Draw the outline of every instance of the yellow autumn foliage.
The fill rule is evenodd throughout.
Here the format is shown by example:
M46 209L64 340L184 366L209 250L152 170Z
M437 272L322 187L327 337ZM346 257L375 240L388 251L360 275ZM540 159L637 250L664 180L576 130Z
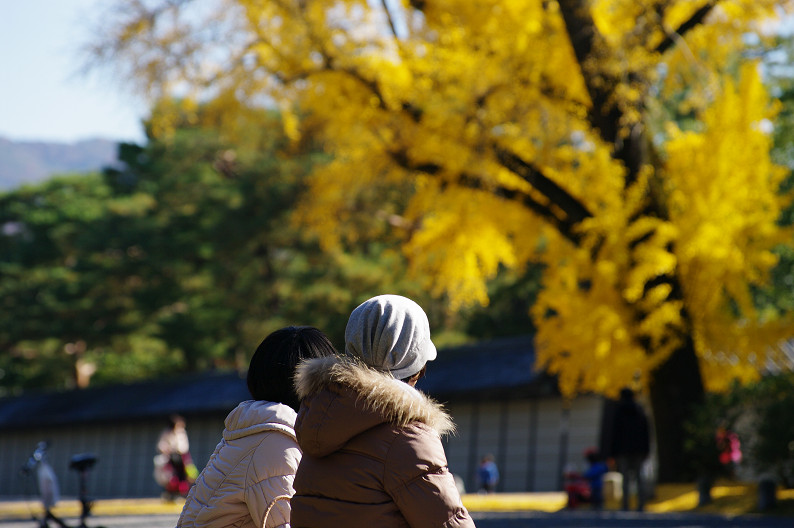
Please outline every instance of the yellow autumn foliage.
M692 343L708 388L726 388L732 379L752 380L787 331L787 321L767 319L752 306L751 288L766 284L777 244L791 243L791 233L775 224L787 197L779 192L784 171L770 160L770 130L778 107L765 90L755 63L740 57L744 36L787 6L771 0L678 1L636 0L393 0L213 0L185 17L186 3L161 1L113 24L97 54L127 64L145 86L158 95L176 84L189 87L208 99L225 93L281 107L288 136L297 140L304 129L318 135L333 160L317 169L296 220L314 231L327 247L378 234L401 237L414 274L425 279L430 290L449 297L452 308L488 301L486 284L503 268L521 269L530 262L544 262L543 289L534 307L539 365L558 375L566 396L587 390L613 395L623 386L649 383L653 370L679 348ZM668 116L678 112L693 115L696 126L684 129ZM669 113L650 113L650 107L671 109ZM160 24L142 23L155 16Z

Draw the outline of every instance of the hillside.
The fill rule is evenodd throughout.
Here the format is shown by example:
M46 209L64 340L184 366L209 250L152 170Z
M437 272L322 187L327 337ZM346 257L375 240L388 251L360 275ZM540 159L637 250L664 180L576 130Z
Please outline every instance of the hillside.
M102 139L88 140L72 143L14 141L0 137L0 191L12 189L26 183L31 183L43 180L57 174L90 172L114 163L116 158L117 145L114 141Z

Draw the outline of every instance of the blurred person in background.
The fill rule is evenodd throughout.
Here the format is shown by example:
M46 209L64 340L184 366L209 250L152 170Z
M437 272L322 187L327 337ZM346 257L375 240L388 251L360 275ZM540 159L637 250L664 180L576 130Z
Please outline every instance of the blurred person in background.
M478 470L479 490L484 493L494 493L499 479L499 471L492 454L486 454L481 460Z
M197 475L197 470L192 461L189 451L189 441L187 436L185 419L179 415L171 415L168 419L168 425L160 434L157 444L157 454L154 459L154 478L164 490L163 497L167 500L172 500L177 496L186 496Z
M635 401L634 392L628 388L623 388L620 393L620 397L616 408L611 438L609 454L616 460L617 470L622 474L623 482L622 510L629 510L632 482L636 483L636 492L637 496L636 507L637 511L643 511L645 504L645 487L642 474L642 467L644 462L650 454L650 436L648 420L643 408Z

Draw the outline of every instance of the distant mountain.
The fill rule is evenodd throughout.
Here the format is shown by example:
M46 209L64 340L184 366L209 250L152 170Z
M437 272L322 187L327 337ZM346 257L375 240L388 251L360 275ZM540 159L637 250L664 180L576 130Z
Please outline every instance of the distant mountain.
M12 189L26 183L38 182L59 174L91 172L115 163L117 152L117 142L103 139L88 140L72 143L13 141L0 137L0 191Z

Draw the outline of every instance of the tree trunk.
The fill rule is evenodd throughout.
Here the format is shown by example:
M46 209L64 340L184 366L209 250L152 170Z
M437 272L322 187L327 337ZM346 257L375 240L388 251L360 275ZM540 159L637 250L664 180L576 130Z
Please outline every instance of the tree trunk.
M686 437L684 423L690 417L694 406L704 400L704 388L700 370L693 343L690 337L683 346L676 350L664 364L651 373L650 396L655 428L656 447L658 459L658 482L679 482L691 480L691 462L684 450L684 441Z

